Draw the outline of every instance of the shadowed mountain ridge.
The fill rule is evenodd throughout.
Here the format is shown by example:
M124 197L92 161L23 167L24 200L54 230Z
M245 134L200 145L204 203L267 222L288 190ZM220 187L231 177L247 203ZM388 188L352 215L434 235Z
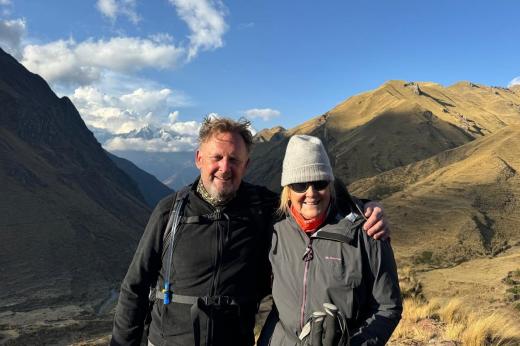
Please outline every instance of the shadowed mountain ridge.
M111 161L85 125L76 109L67 97L58 98L42 78L28 71L12 57L0 50L0 170L0 210L2 214L0 221L0 266L2 270L3 286L0 298L2 305L14 310L19 309L29 310L42 302L46 306L61 305L71 301L79 303L103 299L111 288L117 287L123 276L150 211L135 182Z

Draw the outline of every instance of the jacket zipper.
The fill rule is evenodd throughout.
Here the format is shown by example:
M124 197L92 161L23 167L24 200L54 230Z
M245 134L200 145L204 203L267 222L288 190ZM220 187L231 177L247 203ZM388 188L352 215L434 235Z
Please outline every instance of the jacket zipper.
M302 300L300 312L300 329L303 329L305 321L305 310L307 298L308 275L309 270L310 262L313 258L312 238L311 238L304 254L303 259L305 262L303 280Z
M219 283L222 264L223 242L224 241L223 230L220 224L220 221L217 221L216 224L217 230L216 234L217 242L217 250L215 264L216 269L210 290L210 296L214 296L217 292L218 285ZM220 215L221 212L219 208L215 211Z
M223 247L224 235L222 234L224 231L220 224L220 215L221 211L218 207L215 212L217 213L218 217L217 216L218 221L216 221L216 232L217 250L215 262L216 271L214 273L212 283L210 288L209 297L216 296L220 279L220 275L222 267L222 259ZM208 329L206 342L209 346L213 340L213 309L210 309L210 314L208 322Z

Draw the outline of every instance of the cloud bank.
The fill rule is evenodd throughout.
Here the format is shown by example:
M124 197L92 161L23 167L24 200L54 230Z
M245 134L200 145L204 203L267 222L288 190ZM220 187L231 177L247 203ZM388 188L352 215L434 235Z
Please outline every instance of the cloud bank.
M190 104L189 97L180 92L136 76L143 70L167 70L176 68L190 61L203 51L213 50L224 46L223 38L228 28L225 19L227 10L220 0L169 0L180 20L186 23L189 32L186 40L176 43L169 33L154 33L146 37L134 37L121 35L105 38L90 38L79 42L72 37L43 43L36 40L26 40L27 28L25 19L0 20L0 45L19 60L27 68L47 80L60 94L69 96L78 109L86 124L103 138L103 145L109 150L126 150L165 151L193 150L196 146L200 123L193 121L181 122L179 108ZM136 0L96 0L95 7L101 15L114 23L122 17L138 26L142 18L138 12ZM153 128L156 134L149 138L138 137L140 129ZM11 5L11 0L0 0L0 5Z
M193 121L180 121L179 111L174 108L184 106L190 101L182 93L168 88L162 88L150 83L142 83L143 87L124 91L115 89L107 84L103 89L110 89L112 94L106 94L99 88L92 86L78 87L70 98L77 108L86 124L94 133L105 149L110 151L121 150L156 152L189 151L196 148L200 123ZM138 86L139 81L125 85ZM121 80L114 76L115 84Z
M98 128L107 130L115 134L125 133L134 130L136 130L151 124L159 126L166 122L170 124L178 120L178 112L173 108L184 105L185 100L182 94L178 95L175 91L168 88L154 89L139 88L119 95L110 95L106 94L101 90L92 86L84 86L76 89L70 98L78 109L87 125Z
M172 68L176 66L183 53L183 49L175 46L168 42L159 42L155 40L130 37L115 37L108 40L89 40L78 43L71 39L55 41L44 45L28 45L24 47L22 63L30 70L41 75L49 82L74 86L91 84L101 79L105 70L125 73L138 71L147 68L163 69Z
M226 10L221 2L216 0L168 0L176 10L178 16L189 28L189 43L174 44L172 35L165 33L155 33L145 38L141 37L117 36L106 39L98 39L90 38L84 41L78 42L73 38L57 40L42 44L24 44L23 39L26 33L26 23L24 19L0 20L0 44L10 53L17 57L32 72L42 75L50 84L74 87L90 85L101 80L106 72L134 73L144 69L172 69L190 61L202 51L212 50L224 46L223 37L228 27L225 21ZM101 14L113 21L122 16L136 24L141 20L136 8L136 0L97 0L96 7ZM0 4L9 4L9 0L0 0Z

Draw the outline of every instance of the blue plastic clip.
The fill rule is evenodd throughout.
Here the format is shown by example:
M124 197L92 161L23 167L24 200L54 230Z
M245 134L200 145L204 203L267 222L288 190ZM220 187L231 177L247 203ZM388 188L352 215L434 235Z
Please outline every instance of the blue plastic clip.
M171 300L171 297L170 286L169 282L165 282L163 291L164 297L163 301L165 305L169 304Z

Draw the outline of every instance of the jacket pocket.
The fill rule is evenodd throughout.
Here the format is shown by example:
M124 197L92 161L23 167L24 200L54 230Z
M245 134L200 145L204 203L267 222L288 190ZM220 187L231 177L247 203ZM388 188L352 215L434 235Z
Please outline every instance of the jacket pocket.
M191 305L187 304L169 303L171 304L165 305L160 303L159 309L163 316L159 316L161 320L161 331L162 335L167 336L177 336L191 334L193 333L193 327L190 316L190 311ZM200 325L205 327L205 321Z

